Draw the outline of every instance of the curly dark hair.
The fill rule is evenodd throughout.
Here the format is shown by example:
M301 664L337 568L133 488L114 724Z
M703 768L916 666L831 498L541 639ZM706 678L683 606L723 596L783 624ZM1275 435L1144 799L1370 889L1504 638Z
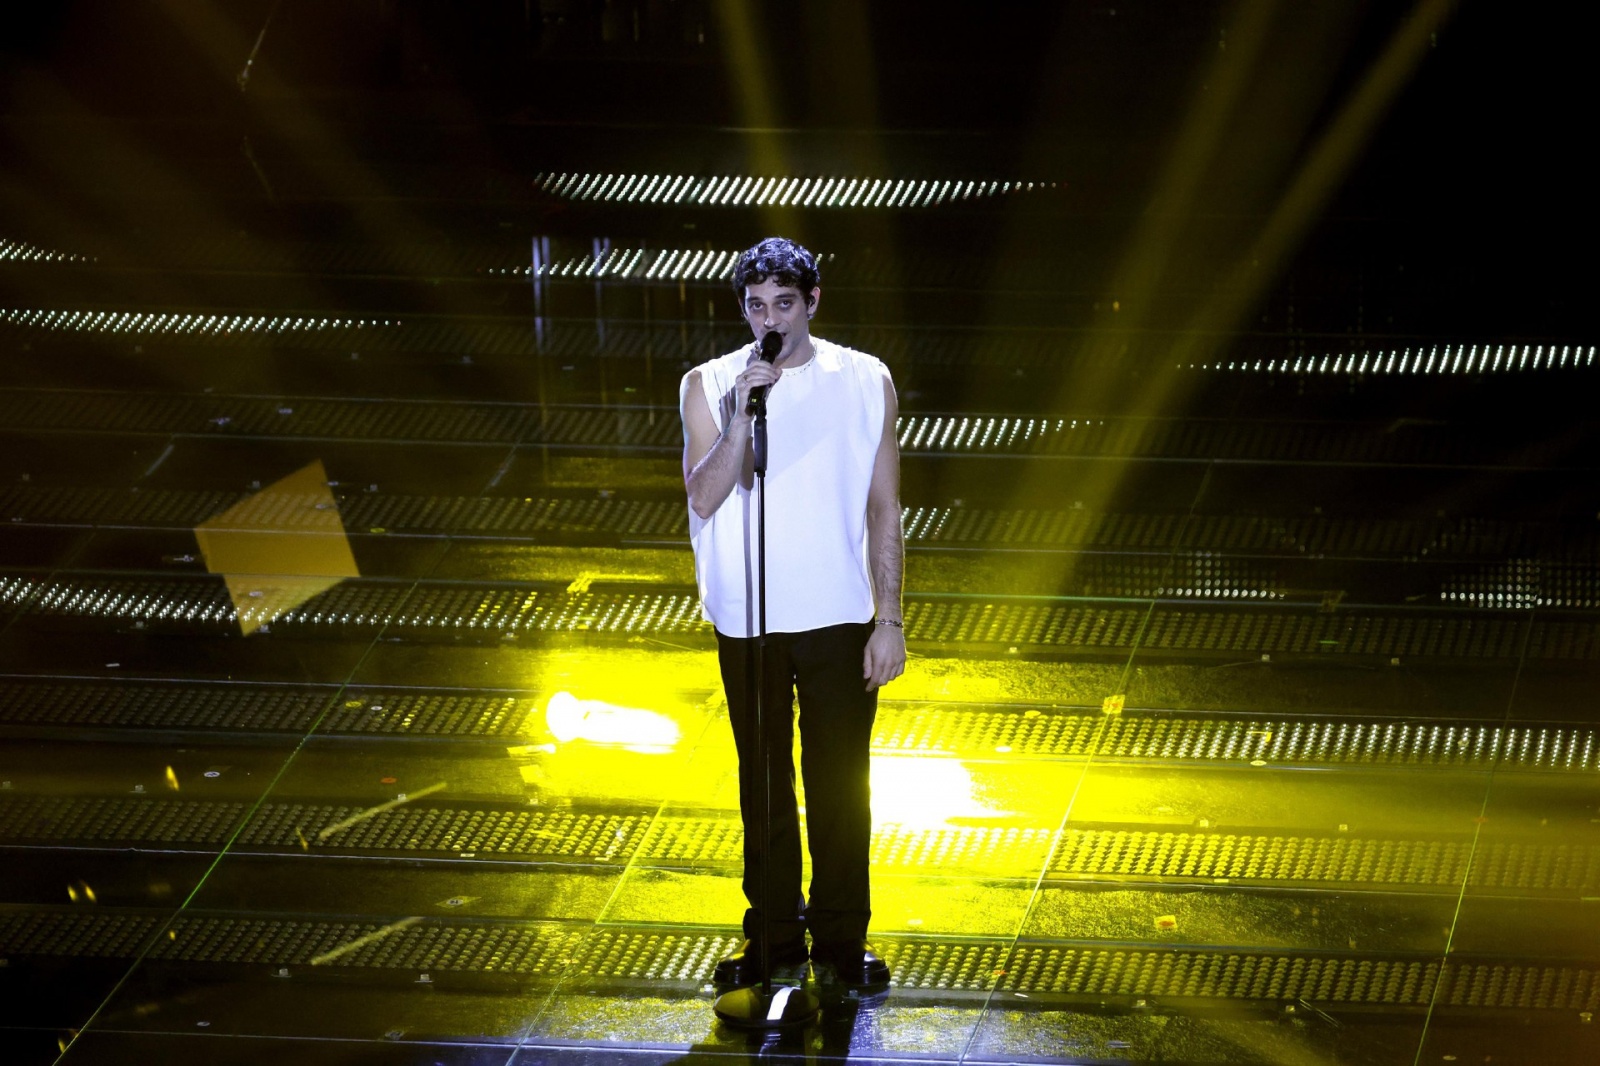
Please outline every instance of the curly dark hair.
M773 279L785 286L792 286L804 293L807 304L811 302L811 291L820 285L820 271L816 260L810 251L791 239L780 237L768 237L742 253L733 270L731 280L736 298L743 304L746 286Z

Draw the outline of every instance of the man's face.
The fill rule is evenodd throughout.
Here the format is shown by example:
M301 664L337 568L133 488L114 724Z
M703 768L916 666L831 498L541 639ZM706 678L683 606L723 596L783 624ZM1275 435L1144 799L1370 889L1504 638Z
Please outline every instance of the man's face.
M812 290L809 305L804 293L796 287L782 284L775 279L769 278L762 283L746 285L743 306L744 315L758 342L769 332L778 332L784 336L784 344L779 357L780 362L787 358L809 339L809 314L814 310L820 294L820 288Z

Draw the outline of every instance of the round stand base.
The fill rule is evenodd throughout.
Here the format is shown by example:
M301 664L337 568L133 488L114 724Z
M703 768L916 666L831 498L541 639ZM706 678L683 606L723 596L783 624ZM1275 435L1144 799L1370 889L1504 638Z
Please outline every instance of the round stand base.
M818 999L804 989L788 986L773 986L769 995L760 985L728 991L714 1002L714 1012L721 1021L733 1028L751 1030L771 1030L803 1025L815 1018L819 1009Z

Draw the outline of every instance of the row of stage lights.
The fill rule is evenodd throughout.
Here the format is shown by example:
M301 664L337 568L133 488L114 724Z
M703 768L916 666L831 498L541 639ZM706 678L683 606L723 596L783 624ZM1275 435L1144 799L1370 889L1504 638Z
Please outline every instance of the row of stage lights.
M43 263L58 263L71 262L76 263L97 261L96 257L73 254L44 249L26 242L0 238L0 261Z
M1597 347L1541 345L1461 345L1428 348L1190 364L1189 370L1302 374L1397 375L1481 374L1575 369L1595 366ZM261 315L0 308L0 324L58 332L83 332L134 335L273 335L400 326L400 320L289 315ZM727 276L739 252L679 249L658 251L645 268L646 250L617 250L598 256L587 256L534 267L505 268L494 272L551 277L608 277L647 280L713 280ZM918 447L925 443L947 446L1000 444L1067 428L1062 419L918 419L913 437L902 436L902 447Z
M450 604L455 610L396 610L378 606L308 606L287 595L238 604L227 601L213 585L198 585L188 590L121 589L68 582L0 578L0 607L25 606L46 614L100 618L133 623L188 623L231 625L241 622L284 622L307 626L376 626L409 629L460 629L498 632L581 631L626 633L692 629L701 627L698 597L687 593L665 593L632 597L612 601L583 594L550 600L538 591L529 591L516 602L471 612L471 605Z
M665 175L541 174L536 183L548 192L569 198L650 203L677 202L742 205L801 204L812 207L828 196L825 206L925 206L963 199L1058 187L1058 183L1012 182L949 182L876 179L695 178ZM1596 347L1464 345L1411 349L1188 364L1188 369L1267 373L1381 375L1471 374L1594 366ZM275 333L397 325L391 320L264 316L0 309L0 322L56 330L121 333ZM642 270L646 249L620 249L524 267L491 268L489 274L525 276L687 281L710 281L728 277L739 255L739 250L661 249ZM43 249L29 243L0 237L0 261L53 262L95 262L97 258Z
M0 308L0 322L21 327L63 332L88 332L118 334L175 334L209 336L236 334L281 334L392 326L401 324L397 320L301 316L91 311Z
M1015 418L936 416L902 416L899 422L899 441L901 448L909 450L959 448L980 449L991 446L1002 447L1024 442L1050 434L1106 426L1105 420L1079 419Z
M652 254L643 249L618 248L602 254L569 257L558 262L538 265L487 269L490 275L596 278L610 277L649 280L719 280L729 277L740 250L662 249ZM40 263L98 263L97 257L46 250L25 242L0 237L0 261ZM651 256L649 266L640 269L646 255Z
M697 206L795 206L836 208L919 208L1062 187L1059 182L919 180L854 177L792 177L657 175L646 174L564 173L538 175L533 184L542 191L568 200L613 203L666 204Z
M1411 349L1272 359L1240 360L1188 365L1188 369L1274 373L1363 375L1368 374L1471 374L1585 367L1595 365L1596 347L1544 346L1514 345L1464 345Z
M677 281L720 281L729 278L741 252L737 250L683 249L663 249L652 254L643 249L618 249L606 253L571 257L554 262L518 267L491 269L490 274L552 278L604 278ZM651 256L648 265L644 265L646 256Z

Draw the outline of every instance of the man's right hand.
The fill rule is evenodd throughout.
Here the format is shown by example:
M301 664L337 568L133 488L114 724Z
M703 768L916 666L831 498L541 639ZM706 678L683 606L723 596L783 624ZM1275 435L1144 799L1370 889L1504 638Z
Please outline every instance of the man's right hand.
M735 379L737 394L736 416L749 420L749 400L751 391L755 388L774 385L781 376L782 372L778 367L761 359L758 348L753 345L747 365Z

